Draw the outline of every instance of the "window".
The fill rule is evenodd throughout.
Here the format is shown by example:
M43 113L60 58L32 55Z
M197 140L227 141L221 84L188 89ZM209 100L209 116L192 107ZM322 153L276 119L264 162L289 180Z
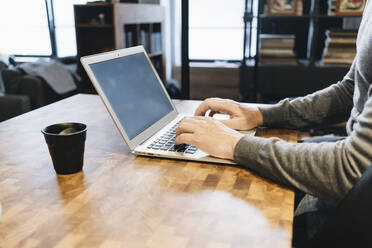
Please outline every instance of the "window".
M189 56L190 60L241 60L243 55L243 47L244 25L243 19L245 3L245 0L201 0L189 0ZM251 49L251 55L255 53L255 42L254 35L256 35L257 22L256 18L252 21L253 29ZM256 6L259 0L256 0L254 4Z
M12 0L2 4L0 11L0 28L1 32L0 47L0 53L11 54L45 55L51 55L51 48L45 1L43 0Z
M53 1L56 32L57 54L60 57L71 56L75 56L77 52L76 49L76 42L74 22L74 15L73 4L84 4L88 1L84 0L55 0Z
M1 32L0 49L0 53L20 55L48 56L52 56L51 41L48 24L46 5L45 0L11 0L1 6L0 13L0 28ZM73 5L76 4L85 4L87 0L52 0L54 13L57 53L58 57L71 56L76 55L76 46Z
M239 60L242 58L243 44L243 22L242 18L244 11L244 0L232 0L228 1L224 0L190 0L189 3L189 56L191 60Z

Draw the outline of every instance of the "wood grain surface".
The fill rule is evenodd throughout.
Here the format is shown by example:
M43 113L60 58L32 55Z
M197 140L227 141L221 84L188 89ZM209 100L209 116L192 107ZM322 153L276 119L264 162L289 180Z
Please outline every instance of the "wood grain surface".
M217 248L244 247L291 247L294 194L291 190L271 182L243 169L227 166L161 159L137 157L129 152L98 96L88 95L78 95L4 122L0 123L0 202L2 206L2 215L0 219L0 247L170 247L175 248L190 247ZM63 176L55 174L46 144L40 130L48 125L66 121L86 123L88 127L84 168L82 172L72 175ZM288 130L262 130L259 135L266 136L273 135L295 141L297 132ZM175 101L179 111L191 113L200 102L194 101Z

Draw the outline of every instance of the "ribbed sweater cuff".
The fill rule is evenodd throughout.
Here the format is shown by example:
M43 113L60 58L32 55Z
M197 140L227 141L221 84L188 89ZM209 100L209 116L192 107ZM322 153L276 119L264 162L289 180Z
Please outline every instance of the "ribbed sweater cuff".
M235 147L234 154L234 161L241 165L243 165L248 166L248 167L253 169L256 164L257 159L259 152L264 144L265 143L265 139L253 136L245 135L238 142Z
M258 107L262 114L263 118L263 122L264 126L272 126L282 122L288 118L288 116L287 112L283 107L283 103L281 102L273 105L266 105L258 106Z

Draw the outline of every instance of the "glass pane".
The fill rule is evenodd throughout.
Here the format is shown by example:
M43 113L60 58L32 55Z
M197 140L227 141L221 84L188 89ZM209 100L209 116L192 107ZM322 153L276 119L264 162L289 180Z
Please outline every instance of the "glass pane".
M244 26L243 19L245 0L190 0L189 5L190 24L189 27L189 45L190 59L215 60L241 60L243 55L243 28Z
M76 49L76 40L74 24L74 15L73 4L84 4L88 1L84 0L53 0L54 7L55 21L56 29L57 51L59 57L71 56L75 56L77 52Z
M245 0L189 0L190 28L197 27L243 27L243 19Z
M73 27L57 27L56 30L57 51L58 57L75 56L77 53L76 43L75 28Z
M217 60L241 60L243 55L243 29L238 28L232 29L233 28L227 29L212 29L204 28L206 29L199 28L201 29L190 29L189 34L189 55L190 59Z
M45 2L44 0L35 0L31 1L27 0L12 0L2 4L0 10L0 28L1 32L0 47L0 53L34 55L51 55L51 49Z

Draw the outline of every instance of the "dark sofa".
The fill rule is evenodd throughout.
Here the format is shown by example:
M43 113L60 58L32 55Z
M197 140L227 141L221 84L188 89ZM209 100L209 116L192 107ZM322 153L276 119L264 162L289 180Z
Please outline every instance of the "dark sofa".
M77 93L76 91L61 95L57 94L42 78L25 74L23 71L16 69L8 69L3 66L2 70L0 66L0 71L5 88L5 95L0 96L0 122L8 119L54 102L75 94Z

